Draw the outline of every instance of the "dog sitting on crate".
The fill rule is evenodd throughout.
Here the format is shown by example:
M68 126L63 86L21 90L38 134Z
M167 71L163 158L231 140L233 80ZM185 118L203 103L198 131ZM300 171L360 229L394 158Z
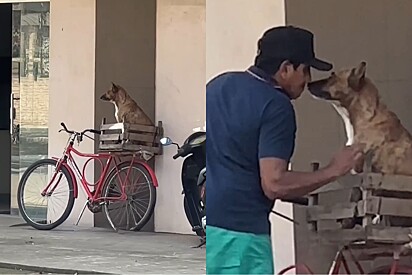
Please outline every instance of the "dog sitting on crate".
M154 124L151 120L145 113L143 110L133 99L126 91L123 87L117 85L112 82L111 88L104 93L100 98L101 100L110 102L114 104L115 108L115 118L118 123L123 123L138 124L143 125L154 126Z
M140 125L149 126L155 126L151 119L149 118L143 110L136 102L127 92L123 87L112 82L110 87L100 98L101 100L113 103L115 108L115 112L114 115L116 119L117 123L124 123ZM154 142L138 142L145 146L152 146ZM136 143L131 141L127 142Z
M365 145L365 152L371 154L371 171L375 173L404 175L408 176L412 176L412 136L402 124L399 118L384 104L380 98L378 89L370 79L366 77L366 62L361 62L357 67L349 69L343 69L335 73L332 73L330 77L308 83L308 89L313 97L331 103L341 117L344 123L347 136L347 146L356 143ZM412 218L389 217L385 222L389 222L392 226L412 226ZM361 173L363 169L364 160L360 160L352 173ZM394 192L387 192L382 196L389 196L394 195ZM412 196L405 198L412 199Z

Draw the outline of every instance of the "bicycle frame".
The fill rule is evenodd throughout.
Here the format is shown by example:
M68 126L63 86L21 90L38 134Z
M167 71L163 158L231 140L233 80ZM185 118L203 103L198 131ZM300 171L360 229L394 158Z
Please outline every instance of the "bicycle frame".
M358 272L354 273L353 274L375 274L377 271L389 269L389 274L396 274L396 272L405 272L410 273L412 272L412 268L408 266L399 266L399 252L395 251L394 252L393 260L391 264L378 268L372 272L366 273L360 263L356 258L349 247L345 246L338 251L329 270L328 274L332 275L341 274L340 272L342 265L347 275L348 274L352 274L350 268L348 264L347 259L343 252L348 250L351 262L357 267ZM297 265L292 265L285 268L281 270L278 274L282 275L291 270L294 269L296 270L298 274L314 274L312 270L308 266L304 264ZM383 274L382 272L377 274Z
M115 164L114 168L119 172L118 165L121 163L116 160L116 155L109 153L97 153L99 154L82 153L74 148L74 141L76 136L72 135L67 145L64 150L63 156L61 158L53 157L57 162L56 168L52 177L49 183L42 192L42 195L51 194L56 188L59 183L60 179L56 183L49 192L47 192L55 179L62 166L64 166L69 171L74 187L74 198L78 198L78 184L77 177L80 181L83 189L86 193L87 197L90 202L97 202L108 199L113 200L126 200L127 197L124 191L126 179L128 180L130 171L133 163L138 163L145 167L152 177L154 187L158 188L158 182L153 170L146 162L136 158L136 154L131 152L132 157L131 164L128 169L126 177L124 181L120 179L122 187L122 193L120 197L102 197L101 195L102 188L109 171L111 164ZM89 161L95 160L97 159L103 167L103 170L98 181L93 184L89 183L85 177L85 170ZM79 157L88 158L83 167L81 172L72 154L73 153ZM97 187L94 191L88 186ZM106 164L103 164L102 159L106 160ZM119 173L116 174L120 177Z

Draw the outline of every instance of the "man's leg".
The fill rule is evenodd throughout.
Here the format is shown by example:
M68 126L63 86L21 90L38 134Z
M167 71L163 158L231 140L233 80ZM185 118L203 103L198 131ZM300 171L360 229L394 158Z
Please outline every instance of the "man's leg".
M238 248L238 240L236 235L232 234L231 231L216 227L211 226L207 225L206 230L206 274L240 274L240 254Z
M206 274L274 274L272 247L270 236L261 235L232 231L215 227L207 226L206 261Z
M272 246L270 236L250 234L248 239L244 239L248 242L243 246L243 253L241 259L241 268L240 273L245 274L274 274L274 267Z

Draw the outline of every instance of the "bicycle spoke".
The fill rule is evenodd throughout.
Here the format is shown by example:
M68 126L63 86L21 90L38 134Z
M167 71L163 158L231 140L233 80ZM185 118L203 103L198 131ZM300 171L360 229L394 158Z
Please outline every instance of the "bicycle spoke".
M148 176L140 169L134 166L133 165L128 175L129 166L124 165L113 175L108 179L104 195L110 203L106 203L104 207L107 219L114 229L131 230L140 229L143 221L144 224L147 220L147 213L150 208L151 190L152 186ZM115 195L120 198L124 192L124 196L128 198L123 201L119 200L115 201L109 199Z
M34 164L26 170L19 187L19 208L22 215L26 221L36 228L41 229L50 229L59 224L68 217L62 217L69 214L66 209L73 206L74 201L73 194L73 188L68 186L72 183L67 175L60 171L53 182L50 181L54 173L55 161L46 159ZM44 197L40 194L49 186Z
M130 202L130 206L132 210L132 216L134 220L136 226L138 223L134 214L135 212L133 210L134 208L131 204ZM142 216L138 213L137 213L140 217L141 220L142 218Z
M131 200L134 202L136 202L137 206L141 206L144 208L142 209L146 209L145 208L144 204L143 206L142 205L139 201L135 200ZM148 204L147 203L147 205L148 205Z

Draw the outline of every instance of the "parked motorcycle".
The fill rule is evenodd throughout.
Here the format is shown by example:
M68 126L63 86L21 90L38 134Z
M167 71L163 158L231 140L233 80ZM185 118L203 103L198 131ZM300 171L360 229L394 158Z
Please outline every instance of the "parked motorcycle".
M182 165L181 176L181 180L183 189L182 193L184 196L184 211L193 231L201 238L203 245L206 239L206 132L202 131L199 131L192 134L186 139L181 147L176 143L172 141L169 137L162 138L160 141L163 146L167 146L172 144L177 146L177 152L172 159L176 159L180 157L185 158Z

